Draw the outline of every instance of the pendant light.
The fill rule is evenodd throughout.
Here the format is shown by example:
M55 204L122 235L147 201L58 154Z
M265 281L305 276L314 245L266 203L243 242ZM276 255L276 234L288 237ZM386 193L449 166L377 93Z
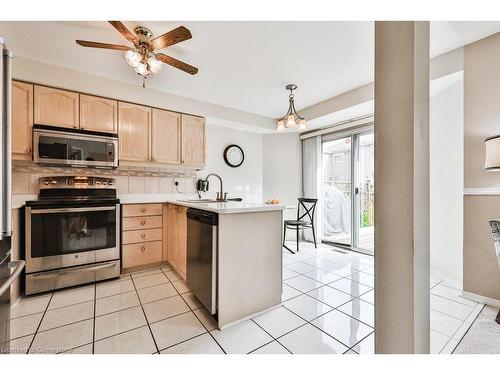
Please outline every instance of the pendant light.
M289 107L287 113L281 118L277 122L277 126L276 130L279 132L282 132L289 128L293 128L297 126L299 130L307 130L307 125L306 120L298 114L295 108L294 103L294 96L293 91L297 89L297 85L293 84L287 84L286 89L290 91L289 98Z

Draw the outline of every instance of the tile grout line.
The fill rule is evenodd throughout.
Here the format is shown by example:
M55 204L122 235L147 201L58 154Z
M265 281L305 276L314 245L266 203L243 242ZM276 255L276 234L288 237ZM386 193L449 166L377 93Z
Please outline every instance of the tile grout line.
M131 277L132 282L138 299L139 301L140 306L146 321L147 326L149 330L151 336L153 340L153 342L156 348L156 353L159 354L159 349L156 340L154 336L148 319L141 301L139 297L139 294L136 287L133 277Z
M37 334L40 327L50 304L54 295L54 292L52 292L50 296L49 300L45 309L38 325L35 332L34 331L33 337L27 350L26 354L29 354L30 350L31 350L32 346Z
M94 297L93 316L93 321L92 340L92 353L90 354L94 354L95 344L95 339L96 319L96 307L97 301L96 303L97 297L97 285L98 284L94 283Z
M452 354L454 354L455 351L463 340L464 338L467 334L482 312L486 306L487 305L483 305L483 306L473 321L464 334L460 339L459 341L451 353Z
M223 352L225 354L227 354L225 350L224 349L215 338L203 323L199 317L195 314L193 309L191 307L182 296L183 295L179 293L179 294L184 301L188 306L191 311L200 323L205 329L215 342L220 348ZM175 290L177 291L177 288L172 284ZM167 275L161 270L165 275L165 276L168 279ZM200 307L203 308L203 306Z

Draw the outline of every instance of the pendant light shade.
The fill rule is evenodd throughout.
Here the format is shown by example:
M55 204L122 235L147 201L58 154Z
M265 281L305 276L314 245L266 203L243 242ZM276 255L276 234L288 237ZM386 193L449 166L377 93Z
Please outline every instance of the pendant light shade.
M490 137L485 140L485 146L486 150L485 159L485 170L490 171L500 170L500 135Z

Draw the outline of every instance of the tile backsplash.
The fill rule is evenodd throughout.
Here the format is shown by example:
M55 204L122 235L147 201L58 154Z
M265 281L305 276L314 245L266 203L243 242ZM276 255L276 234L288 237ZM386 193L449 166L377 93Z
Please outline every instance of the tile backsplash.
M17 160L12 162L12 194L17 195L38 194L39 181L39 177L69 175L86 175L111 177L116 179L117 194L170 194L181 193L192 194L196 192L196 184L197 178L195 169L186 169L159 167L131 167L121 166L114 170L107 170L91 168L54 167L35 165L32 161L21 161ZM178 186L173 185L176 181L180 183Z

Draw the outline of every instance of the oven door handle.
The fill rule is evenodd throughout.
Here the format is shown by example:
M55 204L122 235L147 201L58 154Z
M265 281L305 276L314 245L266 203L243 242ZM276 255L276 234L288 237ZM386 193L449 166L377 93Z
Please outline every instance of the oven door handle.
M32 214L55 213L64 213L83 212L106 211L111 211L116 210L116 206L111 206L109 207L89 207L67 208L58 208L36 209L32 209L31 212Z
M16 261L9 262L8 267L11 268L15 268L14 272L13 272L3 285L0 286L0 297L4 292L8 290L11 285L18 277L24 268L26 262L22 260L18 260Z
M69 270L59 271L34 275L31 277L38 279L49 279L61 276L61 275L70 274L77 272L90 272L97 271L103 269L111 268L116 266L116 262L111 262L113 263L108 263L100 265L87 268L80 268Z

